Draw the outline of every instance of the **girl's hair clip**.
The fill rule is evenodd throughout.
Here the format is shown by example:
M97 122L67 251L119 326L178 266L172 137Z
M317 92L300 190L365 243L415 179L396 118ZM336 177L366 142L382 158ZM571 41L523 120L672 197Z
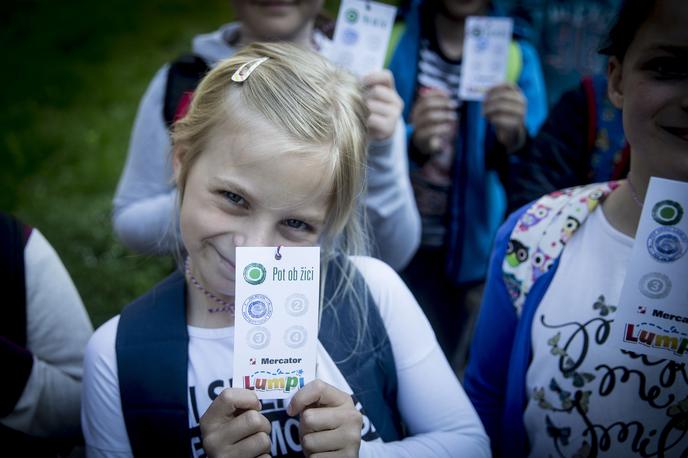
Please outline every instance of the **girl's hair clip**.
M256 68L264 62L270 58L268 57L263 57L251 60L240 66L231 77L231 80L235 82L241 82L245 81Z

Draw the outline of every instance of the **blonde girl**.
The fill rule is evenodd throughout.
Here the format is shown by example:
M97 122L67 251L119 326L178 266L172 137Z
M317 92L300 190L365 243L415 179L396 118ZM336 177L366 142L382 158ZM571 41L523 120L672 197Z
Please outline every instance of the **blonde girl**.
M357 80L312 52L286 44L252 44L213 69L201 83L187 115L174 126L174 172L179 191L181 235L187 254L185 274L176 272L99 329L88 346L85 364L84 431L89 456L129 456L133 453L172 456L385 456L488 456L489 448L483 428L443 355L417 303L391 268L362 254L358 211L365 181L367 109ZM241 246L279 246L321 246L323 281L318 357L318 379L306 385L286 404L280 401L260 403L253 391L229 387L232 376L234 307L235 248ZM243 82L232 82L232 76L245 64L255 67Z

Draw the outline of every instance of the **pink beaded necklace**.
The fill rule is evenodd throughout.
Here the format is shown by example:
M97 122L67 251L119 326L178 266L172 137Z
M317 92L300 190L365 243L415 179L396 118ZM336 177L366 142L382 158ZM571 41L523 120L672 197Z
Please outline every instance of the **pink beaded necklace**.
M221 306L208 308L208 312L212 313L221 312L228 312L234 315L235 308L235 304L225 301L203 287L192 274L190 268L190 260L188 256L185 261L185 272L187 277L196 288L200 291L207 297Z
M642 209L643 207L643 202L640 198L633 183L632 182L630 176L626 176L628 177L626 179L630 189L632 197L636 204Z

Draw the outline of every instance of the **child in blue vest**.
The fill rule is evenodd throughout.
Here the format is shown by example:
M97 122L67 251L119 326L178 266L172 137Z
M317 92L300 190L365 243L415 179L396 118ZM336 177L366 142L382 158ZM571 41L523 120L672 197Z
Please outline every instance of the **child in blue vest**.
M89 456L308 456L323 452L337 456L460 456L488 456L490 447L477 416L448 365L420 308L393 270L380 261L364 256L348 256L362 252L358 212L365 179L367 111L359 85L349 73L337 69L315 53L287 44L251 44L217 66L201 82L187 114L174 126L174 172L180 198L180 229L187 256L184 273L178 271L97 330L86 351L83 402L83 428ZM254 391L231 387L234 350L234 278L235 246L321 246L323 284L318 352L318 379L297 392L288 405L282 401L259 402ZM243 64L252 70L248 75L238 71ZM232 81L237 74L245 76L243 82Z
M222 25L217 31L196 36L193 40L192 54L165 65L156 73L141 101L131 135L127 158L113 201L113 228L120 241L131 250L147 254L171 254L178 248L178 216L175 212L177 190L172 179L172 147L169 128L188 105L189 97L202 77L219 61L230 57L242 47L254 41L289 42L317 50L333 26L320 15L324 0L302 0L277 4L251 0L231 0L237 21ZM420 222L407 172L406 145L401 115L402 103L394 88L393 78L387 69L367 74L364 80L367 87L366 102L371 112L368 122L368 157L367 194L364 200L364 216L368 219L374 255L398 270L406 265L417 248L420 238Z
M484 423L496 456L685 456L688 452L688 383L685 363L618 349L610 336L649 180L651 176L688 181L688 17L688 3L681 0L626 0L603 48L609 56L608 89L611 102L623 112L624 129L632 157L627 180L595 184L550 194L512 214L499 231L491 262L490 271L465 379L465 386Z
M506 164L506 154L525 142L526 132L534 135L546 116L547 108L544 82L537 53L516 30L508 52L507 83L491 88L483 102L464 102L458 98L465 20L467 16L495 14L487 0L460 2L452 0L423 1L415 0L405 18L403 32L394 52L390 66L395 78L397 90L405 103L403 114L407 129L411 179L422 222L421 248L402 275L426 312L448 357L454 354L461 333L456 331L467 321L460 314L464 307L472 314L477 308L487 269L489 254L497 229L503 219L507 201L497 171ZM458 365L462 366L465 349L458 352Z

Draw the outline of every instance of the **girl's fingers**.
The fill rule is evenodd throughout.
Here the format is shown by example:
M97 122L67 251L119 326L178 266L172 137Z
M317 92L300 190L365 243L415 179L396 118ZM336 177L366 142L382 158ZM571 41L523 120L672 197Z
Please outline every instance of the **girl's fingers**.
M318 379L306 384L306 385L295 394L287 408L287 412L290 416L294 416L303 412L306 407L317 406L328 406L332 407L349 404L354 405L350 395Z
M376 71L366 75L361 79L362 83L367 87L378 85L384 86L390 88L394 88L394 78L392 72L387 69L383 69L385 70Z
M486 94L486 98L496 96L500 94L507 93L521 93L520 88L516 84L512 83L503 83L492 87L488 90Z
M394 88L389 88L381 85L377 85L369 88L365 93L365 97L366 101L371 100L376 100L396 105L403 106L403 101Z
M382 116L375 114L371 114L367 121L369 136L375 140L384 140L389 138L393 135L396 124L396 120L388 117Z
M243 441L257 435L265 434L267 438L271 431L271 425L267 418L259 412L255 410L247 410L233 419L226 419L224 423L218 424L213 428L205 428L201 431L205 450L215 451L237 445ZM259 452L249 456L256 456ZM247 444L252 444L250 440Z
M509 114L517 116L524 117L525 116L526 108L524 104L518 102L512 101L501 101L497 103L485 104L483 107L483 115L487 117L493 116L499 114Z
M442 137L451 135L454 131L454 127L453 124L447 123L443 123L424 127L425 128L420 129L415 129L414 133L418 138L424 140L434 136Z
M243 439L257 433L262 432L269 434L271 433L271 424L267 418L259 412L255 410L247 410L233 420L231 431L227 430L227 440L234 442L238 442Z
M376 100L367 100L367 105L369 110L371 114L375 114L389 118L393 119L395 123L400 114L399 108L389 103Z
M265 455L269 455L271 452L271 440L269 434L264 432L260 432L245 438L233 445L228 453L219 456L236 457L253 457Z
M340 429L315 432L303 435L301 439L301 444L305 453L311 456L315 453L339 451L354 447L352 445L360 442L360 431L355 431L351 428Z
M452 125L456 123L457 119L457 115L454 112L440 111L427 112L425 116L420 116L413 120L414 129L424 129L426 128L444 124Z
M434 95L422 96L417 99L416 103L421 109L425 110L440 109L450 111L455 111L458 107L458 103L447 96L443 94L436 94Z
M336 429L344 424L355 423L361 415L355 408L349 409L344 409L340 407L320 407L318 408L308 408L300 415L300 430L303 435L314 432L332 430Z
M237 388L225 388L209 406L202 418L209 423L213 423L217 421L221 421L234 417L237 411L242 412L245 410L261 410L261 405L254 391Z

